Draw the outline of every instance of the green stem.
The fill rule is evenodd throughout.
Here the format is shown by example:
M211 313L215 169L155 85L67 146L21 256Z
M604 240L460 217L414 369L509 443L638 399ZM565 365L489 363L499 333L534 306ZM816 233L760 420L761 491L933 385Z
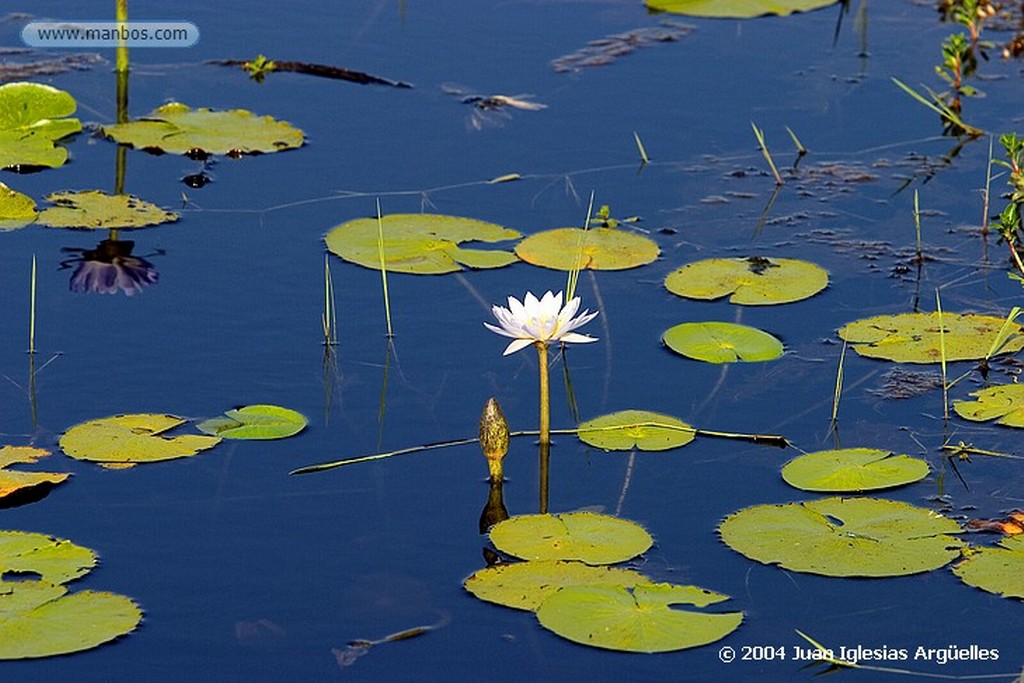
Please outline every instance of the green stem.
M550 444L550 411L549 388L548 355L548 347L545 342L539 341L534 344L538 350L540 402L539 428L541 445Z
M129 68L129 62L128 49L123 39L119 39L118 47L116 49L116 72L121 73L127 72ZM128 17L128 0L116 0L115 5L115 18L121 29L123 23L127 21Z

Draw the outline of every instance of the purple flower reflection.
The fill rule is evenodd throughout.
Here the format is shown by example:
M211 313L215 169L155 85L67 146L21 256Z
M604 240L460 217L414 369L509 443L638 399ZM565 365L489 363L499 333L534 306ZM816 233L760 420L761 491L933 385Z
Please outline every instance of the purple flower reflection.
M154 265L142 257L130 255L134 245L133 241L108 240L104 240L93 250L79 250L79 255L69 260L66 264L74 263L78 264L70 280L70 290L76 292L90 292L114 294L121 290L128 296L133 296L147 286L157 283L159 274Z

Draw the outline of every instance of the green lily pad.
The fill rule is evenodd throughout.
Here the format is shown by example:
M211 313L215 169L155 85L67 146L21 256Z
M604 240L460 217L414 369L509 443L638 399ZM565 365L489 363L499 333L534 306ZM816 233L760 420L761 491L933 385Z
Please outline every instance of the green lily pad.
M662 451L684 446L692 441L696 435L696 429L674 417L653 412L636 410L625 410L581 422L578 427L578 437L584 442L592 446L606 450L631 450L635 448L645 451Z
M76 192L60 192L49 195L46 199L57 206L45 209L38 216L38 223L49 227L102 229L121 228L139 228L178 220L178 214L164 210L157 206L139 199L131 195L109 195L97 190Z
M60 446L67 455L76 459L106 463L132 463L153 462L195 455L201 451L211 448L221 441L220 437L201 435L183 435L164 438L163 433L183 424L185 420L176 416L159 414L127 414L89 421L69 428L60 439Z
M720 537L732 549L758 562L777 565L789 570L838 577L877 577L906 575L933 570L949 563L959 555L965 543L952 535L962 531L957 523L930 510L900 502L871 498L845 498L833 497L809 502L753 506L729 515L719 526Z
M911 363L941 363L939 316L937 312L873 316L847 324L838 331L840 337L851 344L856 352L862 356ZM985 358L1004 325L1004 319L991 316L942 312L945 355L947 362L962 360L979 360ZM1009 335L998 353L1014 353L1024 347L1024 330L1018 324L1011 324Z
M440 274L461 271L464 266L475 269L498 268L518 261L516 255L506 251L473 249L460 247L465 242L480 242L491 243L521 238L520 232L491 223L468 218L428 214L393 214L382 217L385 266L388 271L416 274ZM379 242L380 229L376 218L349 221L333 228L325 237L328 250L346 260L371 269L380 269Z
M977 547L965 552L965 559L952 568L953 573L960 577L963 582L989 592L1010 598L1024 598L1024 534L1002 539L997 547Z
M953 407L956 413L965 419L973 421L987 421L998 417L996 424L1020 428L1024 427L1024 384L1008 384L972 392L970 396L976 397L976 401L954 401Z
M889 488L919 481L928 475L930 469L926 461L906 455L897 455L883 450L863 448L847 448L809 453L793 459L782 468L782 477L790 485L803 490L822 492L854 492Z
M642 653L666 652L702 646L719 640L738 628L743 620L743 612L713 613L679 609L674 605L691 605L699 608L726 600L726 596L697 587L666 584L640 584L631 589L611 586L571 586L563 588L545 600L537 610L538 619L542 626L571 641L590 646L613 650Z
M141 621L142 613L139 607L127 596L89 590L68 595L66 586L37 581L0 582L0 660L8 660L54 656L87 650L126 634L135 629Z
M593 566L579 562L541 560L526 562L502 563L477 571L463 583L467 591L482 600L518 609L535 611L543 601L561 588L573 585L597 585L618 586L630 588L641 583L650 583L649 579L636 571L602 566Z
M41 486L54 486L66 480L71 475L67 473L56 473L32 471L21 471L8 469L11 464L34 463L39 459L50 455L50 451L26 446L17 447L13 446L0 447L0 499Z
M66 149L54 145L55 141L82 130L80 121L67 117L74 113L77 105L73 97L66 92L43 84L19 82L0 85L0 168L27 166L59 167L65 163L68 154Z
M598 270L620 270L633 268L650 263L657 259L660 253L658 245L651 239L622 230L606 228L594 228L586 230L578 228L559 228L534 234L522 240L516 247L515 252L522 260L537 266L566 271L587 268Z
M196 427L204 433L225 438L236 439L263 440L287 438L301 432L308 422L303 415L293 410L274 405L257 404L226 411L225 416L212 418L199 423Z
M824 289L828 283L828 272L813 263L791 259L759 258L709 259L688 264L668 274L665 281L666 288L673 293L686 298L712 300L731 294L730 303L746 305L769 305L793 302L808 298Z
M588 512L578 512L555 515L543 514L514 516L495 525L489 535L492 542L501 551L525 560L575 560L594 565L618 563L640 555L653 545L653 540L644 528L633 522L614 517Z
M36 202L31 198L10 188L6 184L0 183L0 231L12 230L23 227L36 219Z
M744 362L759 362L777 359L783 355L784 349L782 342L770 334L755 328L739 324L722 322L691 322L677 325L666 331L663 336L664 343L673 351L681 355L711 363Z
M718 18L752 18L765 15L788 15L792 13L810 11L836 4L839 0L646 0L647 7L655 11L661 11L692 16Z
M97 564L97 556L92 550L75 544L67 540L56 539L43 534L14 531L0 531L0 577L9 578L9 573L18 574L30 574L46 583L57 584L66 583L87 574ZM7 585L7 581L0 581L0 586Z
M276 152L300 147L304 142L303 132L286 122L278 121L269 116L260 116L245 110L215 111L204 108L194 110L183 104L172 102L159 107L142 119L102 127L103 133L117 142L131 145L136 148L156 150L176 154L223 154L234 156L247 154Z

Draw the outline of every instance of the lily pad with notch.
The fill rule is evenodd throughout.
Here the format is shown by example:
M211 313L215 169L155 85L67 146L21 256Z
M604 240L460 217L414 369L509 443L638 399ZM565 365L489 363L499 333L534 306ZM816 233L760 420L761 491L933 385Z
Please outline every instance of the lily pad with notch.
M702 260L685 265L669 274L665 281L666 288L673 293L686 298L708 300L717 299L731 294L729 303L747 305L770 305L794 302L811 297L826 288L828 284L828 273L821 267L809 262L784 258L772 259L760 257L730 259L722 258Z
M55 205L40 212L37 219L38 223L49 227L91 229L118 229L139 228L177 221L179 217L176 213L168 211L131 195L110 195L98 190L76 192L70 191L50 194L45 199Z
M694 359L717 364L733 362L761 362L777 359L783 355L784 347L781 341L768 333L753 327L725 322L690 322L677 325L666 331L663 336L664 343L674 352Z
M611 564L626 561L643 553L651 547L653 540L648 532L636 523L618 518L589 512L554 514L516 515L496 524L491 530L489 536L492 543L501 551L519 558L529 560L574 560L594 565Z
M94 551L66 540L53 538L44 534L16 531L0 531L0 595L4 586L13 579L26 577L52 584L62 584L84 576L97 565L97 556Z
M729 547L751 559L766 564L776 564L787 570L837 577L880 577L908 575L933 570L944 566L958 557L965 544L954 535L963 531L958 523L931 510L885 499L832 497L820 500L748 507L730 515L719 526L720 537Z
M662 451L681 447L691 442L696 437L696 429L674 417L648 411L632 410L624 410L581 422L576 430L580 440L592 446L606 450L627 451L635 448L644 451Z
M69 118L78 105L69 93L44 84L25 82L0 84L0 168L26 167L60 167L66 162L68 155L67 149L53 144L58 140L81 131L82 127L79 119Z
M615 270L630 269L651 263L659 257L660 249L652 239L620 229L602 228L583 229L566 227L535 233L522 240L516 247L516 253L522 260L535 265L557 270L569 271L574 269Z
M993 355L1017 352L1024 347L1024 328L1014 322L1007 325L1004 333L1005 320L997 317L973 314L942 313L942 326L940 335L939 312L874 316L849 323L838 330L839 337L850 343L858 354L862 356L908 363L939 363L942 359L941 343L945 349L946 362L983 359L995 348ZM999 345L1001 332L1006 336Z
M1024 428L1024 385L1018 384L1006 384L972 392L970 396L975 397L975 401L959 400L953 402L953 407L956 413L966 420L981 422L996 419L996 424L1012 427Z
M69 428L60 439L60 447L69 457L106 464L130 465L138 463L153 462L191 456L215 446L222 438L214 436L186 434L168 437L165 433L185 423L184 418L163 414L125 414L85 422Z
M645 0L648 8L654 11L661 11L690 16L717 18L752 18L768 15L788 15L795 12L806 12L837 4L840 0Z
M24 502L24 497L34 492L42 491L42 496L50 488L67 480L71 473L59 473L13 470L8 467L14 464L33 463L42 458L50 455L50 451L28 446L2 446L0 450L0 505L11 505L13 500L19 499Z
M224 416L209 419L197 424L197 429L207 434L230 439L265 440L286 438L301 432L307 424L306 418L296 411L276 405L255 404L226 411Z
M461 271L465 267L476 269L498 268L512 264L518 260L515 254L504 251L465 248L461 244L474 242L493 243L521 238L521 233L499 225L469 218L430 214L392 214L382 217L380 227L376 218L356 219L336 226L325 237L328 250L346 260L368 268L380 270L380 233L383 232L383 247L385 267L388 271L415 274L441 274Z
M964 553L965 559L951 569L964 583L1004 597L1024 599L1024 534L1003 538L996 547L974 547Z
M576 561L548 560L535 560L526 562L501 563L477 571L464 582L465 589L479 599L513 608L534 611L549 597L561 588L573 585L597 585L631 587L651 581L637 571L604 566L594 566Z
M906 455L898 455L884 450L865 448L845 448L808 453L789 461L782 469L782 477L789 485L802 490L821 492L855 492L891 488L919 481L928 475L930 468L926 461Z

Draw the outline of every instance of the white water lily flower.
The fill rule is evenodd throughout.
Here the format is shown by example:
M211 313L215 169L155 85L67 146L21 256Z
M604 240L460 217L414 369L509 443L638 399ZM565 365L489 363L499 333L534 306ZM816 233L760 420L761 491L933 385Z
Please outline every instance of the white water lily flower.
M508 298L509 308L494 305L492 311L499 325L484 323L485 327L496 333L513 339L502 355L508 355L538 342L549 344L555 342L585 343L597 341L596 338L580 334L573 331L596 317L599 313L586 311L577 316L582 299L575 297L562 307L563 294L560 290L556 295L548 290L539 301L531 292L527 292L522 303L513 297Z

